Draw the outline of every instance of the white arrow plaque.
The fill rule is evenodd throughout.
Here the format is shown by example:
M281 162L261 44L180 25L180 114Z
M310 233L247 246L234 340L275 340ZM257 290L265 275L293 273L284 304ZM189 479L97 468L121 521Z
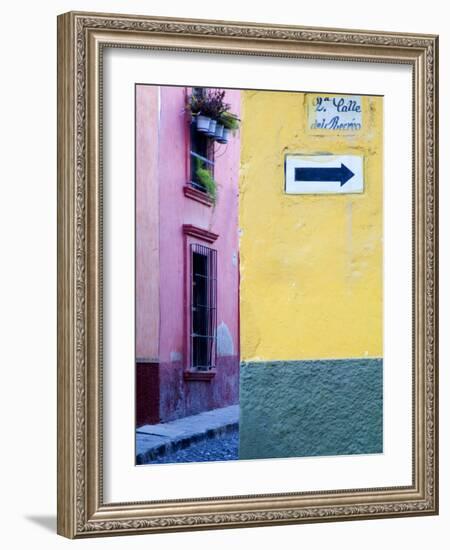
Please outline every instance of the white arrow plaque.
M285 159L285 193L290 194L336 194L359 193L364 192L363 161L363 156L355 155L287 155Z

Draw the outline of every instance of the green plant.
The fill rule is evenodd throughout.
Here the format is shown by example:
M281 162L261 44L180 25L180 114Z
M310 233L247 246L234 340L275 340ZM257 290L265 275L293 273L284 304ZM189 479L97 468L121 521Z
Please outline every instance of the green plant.
M215 89L208 90L203 94L191 94L188 99L186 110L190 112L194 116L200 114L215 119L219 119L223 113L227 111L230 107L230 105L224 102L225 90Z
M230 130L235 134L238 129L239 129L240 125L240 120L235 114L228 111L226 111L221 114L220 119L220 123L224 125L224 127Z
M203 112L203 109L205 101L205 97L201 95L197 94L191 94L189 97L186 107L186 110L189 112L194 116Z
M208 91L205 97L206 101L204 107L208 113L207 115L214 119L219 119L222 114L231 106L224 102L225 90L214 89Z
M198 181L205 189L215 205L217 193L217 185L211 173L205 166L203 162L198 158L196 158L196 176Z

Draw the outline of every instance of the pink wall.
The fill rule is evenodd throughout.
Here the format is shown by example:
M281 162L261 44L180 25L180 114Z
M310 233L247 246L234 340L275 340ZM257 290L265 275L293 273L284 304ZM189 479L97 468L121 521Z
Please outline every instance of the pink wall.
M158 179L158 88L153 86L136 86L136 93L136 275L136 342L136 358L140 361L153 361L158 360L159 354L159 192L159 186L154 184Z
M149 175L144 184L154 188L149 194L155 200L158 194L159 216L159 335L159 355L160 418L166 420L237 402L239 369L238 312L239 303L238 242L238 185L240 154L239 134L229 140L227 145L215 145L215 178L218 184L216 207L209 207L185 196L184 187L190 178L188 157L189 145L189 130L184 107L189 89L182 87L159 87L158 152L156 178L154 174L155 146L151 153L138 145L137 160ZM182 373L189 365L186 355L185 298L185 237L182 229L184 224L190 224L220 235L213 244L207 245L217 250L218 293L217 300L218 347L217 374L210 382L185 380ZM146 300L154 282L148 282L149 269L138 269L146 264L137 260L137 301ZM240 91L229 90L225 98L234 113L240 114ZM142 95L138 95L138 102L152 95L158 87L142 86ZM137 255L148 254L149 247L138 244ZM155 113L144 113L148 123L154 124ZM155 234L147 234L149 243L154 242ZM147 332L139 328L137 332L147 339ZM148 216L155 215L154 204L148 211ZM141 116L138 104L137 117ZM148 322L144 315L141 322ZM155 340L156 330L151 337Z
M160 203L160 265L163 282L161 289L161 311L172 312L161 317L160 331L160 361L171 361L171 352L182 353L184 329L180 321L184 314L184 304L183 289L178 282L184 277L183 241L182 224L192 224L220 235L212 246L218 250L218 271L221 275L218 279L218 325L224 322L228 327L233 339L235 352L237 348L238 266L237 262L238 246L238 179L240 156L239 136L231 139L227 145L216 145L215 178L219 185L216 208L211 208L185 197L183 191L183 185L190 179L188 170L187 151L188 129L184 109L186 89L175 87L161 87L160 151L159 155ZM240 113L240 91L228 91L225 100L232 105L233 112Z

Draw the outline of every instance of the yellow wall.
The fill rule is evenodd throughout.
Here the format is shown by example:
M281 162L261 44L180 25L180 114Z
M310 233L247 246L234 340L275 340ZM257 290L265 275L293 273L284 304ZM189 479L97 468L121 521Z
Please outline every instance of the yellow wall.
M241 357L242 361L288 360L322 358L381 357L382 352L382 98L362 97L363 129L349 136L330 131L317 135L308 134L308 94L246 91L242 95L240 206L240 259L241 281L240 293ZM284 193L284 162L285 154L364 154L364 192L360 194L320 195L288 195Z

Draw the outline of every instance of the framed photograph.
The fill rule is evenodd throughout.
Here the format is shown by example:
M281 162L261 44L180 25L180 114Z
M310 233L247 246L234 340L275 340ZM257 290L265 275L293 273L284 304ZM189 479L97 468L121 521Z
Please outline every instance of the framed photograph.
M437 180L438 36L261 24L70 12L58 17L58 533L71 538L95 536L438 514Z

